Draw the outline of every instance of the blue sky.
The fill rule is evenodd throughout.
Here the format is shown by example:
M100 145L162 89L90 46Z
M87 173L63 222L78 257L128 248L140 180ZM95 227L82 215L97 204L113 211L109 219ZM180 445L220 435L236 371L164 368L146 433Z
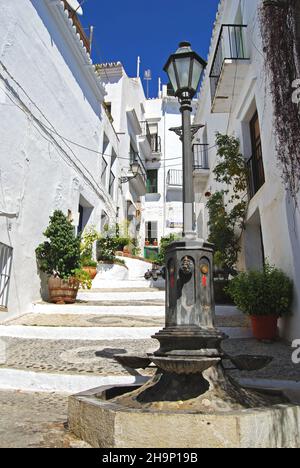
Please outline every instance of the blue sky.
M216 14L219 0L151 0L147 1L141 0L86 0L83 5L84 15L82 19L84 27L88 28L91 24L95 27L93 59L97 62L107 62L121 60L129 76L136 76L136 67L137 57L141 56L141 77L146 69L151 69L153 78L150 87L150 96L156 96L158 77L162 77L163 83L167 82L166 76L162 69L169 55L175 51L179 42L183 40L189 40L192 44L193 49L206 59L210 42L213 24Z

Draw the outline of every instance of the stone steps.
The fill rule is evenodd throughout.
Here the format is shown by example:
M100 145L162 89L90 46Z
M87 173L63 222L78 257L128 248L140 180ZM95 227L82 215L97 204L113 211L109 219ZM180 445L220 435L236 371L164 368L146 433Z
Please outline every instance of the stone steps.
M33 305L32 310L33 314L58 314L62 315L66 314L71 315L84 315L88 314L97 315L106 315L108 314L112 316L116 315L121 316L141 316L164 317L165 313L165 307L163 301L158 301L153 304L152 300L146 303L141 301L128 306L124 304L120 305L101 305L103 302L99 302L100 305L95 305L88 303L79 303L72 305L58 305L46 303L37 303Z
M109 301L112 305L116 302L126 302L133 303L139 301L145 302L146 301L165 301L165 291L148 291L146 292L142 290L134 291L127 291L121 292L111 291L107 292L90 290L90 291L79 292L77 297L78 301L90 302L97 301L105 302Z
M56 314L55 312L44 314L26 314L25 316L10 320L6 325L13 326L52 327L125 327L164 327L165 321L163 310L156 316L150 314L142 315L145 309L139 310L139 315L131 315L131 311L126 314L119 314L112 315L110 310L108 309L101 314L92 314L92 311L86 314ZM218 315L216 318L216 327L244 327L248 328L249 323L246 317L233 315Z
M79 291L77 304L69 305L58 305L42 302L38 302L32 305L31 313L9 321L0 326L0 349L4 358L0 363L0 388L30 391L57 391L65 393L76 393L91 388L119 383L126 384L143 382L154 370L137 371L126 368L113 359L113 355L126 353L143 354L153 351L158 348L158 342L150 338L164 326L165 306L165 291L151 288L150 284L141 279L103 282L98 279L96 286L90 291ZM244 338L249 336L250 332L237 310L231 307L216 307L217 321L223 332L232 337Z

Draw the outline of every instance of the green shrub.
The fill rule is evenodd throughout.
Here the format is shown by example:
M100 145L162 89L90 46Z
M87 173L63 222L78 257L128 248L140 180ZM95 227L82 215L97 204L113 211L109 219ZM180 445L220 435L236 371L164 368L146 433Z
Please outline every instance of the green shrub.
M100 261L113 261L115 258L115 253L118 247L118 238L107 235L101 238L97 241L97 260Z
M277 316L281 316L290 314L293 300L293 282L287 277L285 273L267 263L262 271L251 271L240 274L230 281L227 291L232 298L239 309L246 314L252 316L272 315Z
M159 252L156 260L159 265L163 265L164 267L166 260L166 250L169 245L176 240L180 239L179 238L179 235L175 234L169 234L171 235L161 238Z
M97 267L98 263L95 261L89 258L85 258L81 259L81 266L84 267Z
M122 237L118 236L115 238L117 246L116 251L121 251L127 246L131 243L131 239L128 237Z
M38 246L36 250L36 254L40 270L50 275L56 276L62 279L67 279L70 277L74 276L74 271L80 268L80 237L75 235L73 226L62 211L56 210L51 217L49 225L44 233L44 235L48 240Z
M85 229L85 230L81 238L81 247L80 245L81 252L81 258L84 259L91 259L93 255L93 244L99 239L100 235L95 228L96 227L92 227Z

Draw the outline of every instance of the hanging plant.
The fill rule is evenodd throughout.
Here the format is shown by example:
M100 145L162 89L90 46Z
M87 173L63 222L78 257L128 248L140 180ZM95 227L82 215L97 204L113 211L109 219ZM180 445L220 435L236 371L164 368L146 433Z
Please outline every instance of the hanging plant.
M240 238L241 234L244 229L244 224L247 208L247 201L246 201L248 181L247 174L247 168L244 157L240 152L240 145L239 140L232 136L224 135L217 133L216 138L218 162L213 172L215 176L215 181L227 186L227 188L216 192L212 195L207 203L207 207L209 211L209 224L210 231L209 240L215 247L215 264L229 273L234 273L240 249Z
M283 180L297 206L297 198L300 187L300 114L297 106L292 100L292 84L300 75L300 34L299 29L300 9L299 0L264 0L259 13L266 72L269 80L274 110L274 127L276 139L276 151L282 172Z

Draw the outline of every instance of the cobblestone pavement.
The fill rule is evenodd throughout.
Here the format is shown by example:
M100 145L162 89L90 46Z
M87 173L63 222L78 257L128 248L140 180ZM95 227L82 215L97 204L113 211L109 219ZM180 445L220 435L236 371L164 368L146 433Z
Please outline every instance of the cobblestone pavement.
M7 324L10 325L39 326L54 327L164 327L164 317L157 317L127 316L105 315L86 315L58 314L49 315L37 314L31 314L11 321Z
M41 326L56 327L157 327L164 327L164 317L123 316L109 315L101 315L85 314L81 315L63 314L29 314L22 317L9 321L7 325ZM220 327L246 327L249 325L249 321L246 316L240 315L242 316L218 316L216 319L216 325Z
M294 350L290 345L280 341L272 343L267 343L259 342L254 339L231 339L223 342L222 344L224 351L231 355L250 355L267 356L273 358L272 362L263 369L249 372L250 371L231 371L232 377L254 378L267 379L300 381L300 365L293 364L292 359L292 354Z
M39 372L92 375L100 376L113 375L139 375L138 372L124 367L113 358L113 354L119 354L132 353L141 354L158 349L158 342L155 340L121 340L105 341L53 340L38 340L11 338L2 338L1 340L5 347L5 359L1 360L0 368L11 368ZM149 371L142 371L147 375Z
M89 447L87 444L77 439L67 431L67 404L68 400L67 396L55 394L31 393L0 391L0 448L85 448Z

